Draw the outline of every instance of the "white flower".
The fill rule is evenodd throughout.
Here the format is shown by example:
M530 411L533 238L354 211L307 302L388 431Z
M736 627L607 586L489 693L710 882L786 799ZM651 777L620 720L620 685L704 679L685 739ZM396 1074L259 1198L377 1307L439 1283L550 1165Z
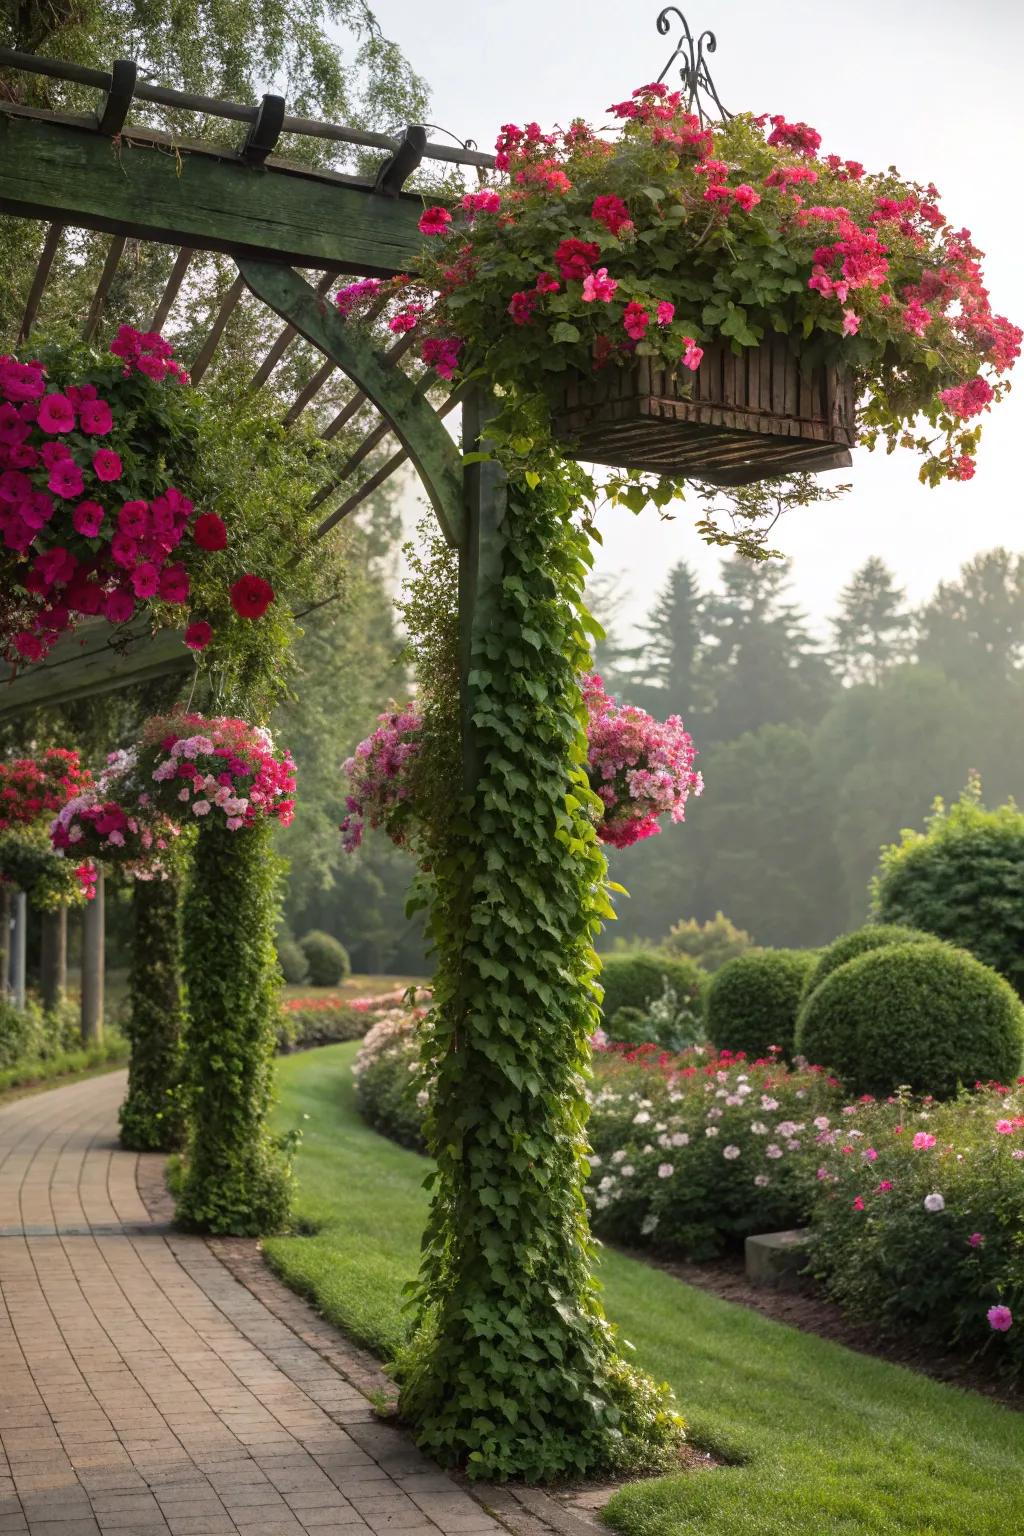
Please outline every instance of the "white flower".
M642 1125L647 1123L652 1119L648 1111L641 1110L634 1116L633 1123L637 1125Z
M673 1147L680 1148L687 1146L689 1144L690 1138L688 1134L684 1132L674 1132L671 1137L671 1143Z
M762 1095L761 1100L761 1105L763 1110L770 1112L777 1110L779 1106L779 1102L767 1095Z
M644 1146L642 1150L642 1154L646 1156L652 1154L654 1150L654 1146L649 1143Z
M641 1235L646 1236L650 1235L656 1230L659 1219L657 1215L648 1214L644 1219L641 1226Z
M604 1175L599 1182L598 1187L600 1192L605 1193L613 1188L615 1181L613 1177L609 1175Z
M712 1107L707 1112L706 1118L711 1121L714 1121L722 1118L723 1111L716 1107Z
M657 1141L657 1145L664 1150L670 1149L673 1144L671 1135L663 1134L658 1136Z
M732 1107L742 1106L743 1100L742 1095L734 1094L726 1097L725 1102L727 1106Z
M816 1129L820 1131L824 1131L828 1129L830 1125L829 1117L822 1115L815 1118L813 1122Z
M598 1195L594 1200L595 1209L600 1210L605 1209L609 1203L609 1197L606 1195Z
M787 1149L792 1151L799 1150L801 1145L800 1139L792 1138L786 1141Z
M591 1168L600 1167L602 1164L602 1158L598 1155L592 1153L588 1155L588 1161L591 1167Z
M612 1153L610 1160L612 1164L620 1164L625 1161L627 1155L625 1151L620 1149Z
M633 1165L629 1164L624 1164L620 1170L622 1177L632 1177L635 1173L635 1169Z
M764 1135L768 1133L768 1127L762 1121L756 1121L751 1123L750 1129L753 1134L760 1135Z
M723 1153L724 1158L731 1161L736 1160L740 1155L740 1148L735 1145L729 1145L724 1148Z
M745 1080L740 1080L737 1086L736 1092L741 1096L745 1097L752 1092L752 1086Z
M768 1158L777 1159L783 1157L783 1150L775 1143L767 1145L765 1154Z
M706 1137L716 1137L719 1133L718 1126L707 1126L705 1133Z
M788 1120L778 1123L776 1129L777 1133L784 1138L790 1138L796 1133L797 1127L794 1122Z
M941 1193L935 1192L925 1196L923 1203L925 1209L929 1212L934 1213L941 1212L945 1207L945 1200Z
M597 1049L602 1049L608 1044L608 1037L606 1033L602 1028L598 1028L592 1034L590 1038L590 1042L593 1047Z
M208 814L211 808L210 802L204 799L197 799L192 802L192 813L197 816L204 816Z
M665 1161L658 1166L657 1173L659 1179L666 1179L671 1177L674 1172L674 1165Z
M763 1174L759 1174L754 1179L755 1186L761 1188L767 1187L771 1183L769 1176Z

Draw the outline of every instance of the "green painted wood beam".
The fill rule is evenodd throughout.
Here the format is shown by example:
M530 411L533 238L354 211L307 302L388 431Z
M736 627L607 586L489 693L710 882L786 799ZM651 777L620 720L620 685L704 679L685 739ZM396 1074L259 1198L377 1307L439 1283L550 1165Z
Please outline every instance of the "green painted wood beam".
M21 717L36 708L57 705L180 672L183 676L194 669L195 661L178 631L161 630L153 634L135 629L127 634L102 621L83 622L76 631L61 637L45 661L16 670L0 664L0 722Z
M260 167L243 164L233 153L203 145L177 143L162 134L134 129L111 141L85 120L39 113L0 103L0 210L11 214L57 220L70 225L268 261L385 277L406 270L423 245L417 226L423 200L414 196L386 197L345 179L271 161Z
M239 271L252 292L336 363L362 390L389 422L418 472L447 541L457 548L463 543L463 490L461 458L452 440L429 403L417 393L414 383L399 367L386 364L363 334L341 319L334 304L319 294L295 271L263 261L239 259Z

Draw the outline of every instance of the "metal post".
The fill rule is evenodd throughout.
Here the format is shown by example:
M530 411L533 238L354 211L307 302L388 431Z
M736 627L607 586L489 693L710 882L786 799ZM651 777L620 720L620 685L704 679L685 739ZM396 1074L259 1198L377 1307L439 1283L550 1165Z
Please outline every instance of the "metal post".
M20 1009L24 1009L26 1001L26 946L27 924L27 898L25 892L18 892L13 899L14 918L11 933L11 992L14 1003Z
M99 1042L103 1035L104 1011L105 933L105 899L103 866L98 864L94 898L85 905L82 929L81 1008L81 1035L84 1044Z
M42 1004L45 1012L51 1012L57 1008L66 990L67 931L67 908L63 905L54 911L44 912L42 920L40 970L40 987Z

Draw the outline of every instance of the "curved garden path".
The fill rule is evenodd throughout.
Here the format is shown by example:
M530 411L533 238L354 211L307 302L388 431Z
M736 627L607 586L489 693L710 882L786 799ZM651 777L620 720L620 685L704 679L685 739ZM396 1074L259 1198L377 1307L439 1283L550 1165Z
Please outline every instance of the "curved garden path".
M124 1153L116 1142L116 1117L126 1078L119 1072L25 1098L0 1108L0 1531L40 1536L225 1536L319 1536L394 1531L406 1536L477 1536L504 1529L476 1500L422 1457L401 1432L377 1420L363 1391L372 1373L329 1327L263 1272L252 1244L219 1244L173 1233L160 1208L162 1158Z

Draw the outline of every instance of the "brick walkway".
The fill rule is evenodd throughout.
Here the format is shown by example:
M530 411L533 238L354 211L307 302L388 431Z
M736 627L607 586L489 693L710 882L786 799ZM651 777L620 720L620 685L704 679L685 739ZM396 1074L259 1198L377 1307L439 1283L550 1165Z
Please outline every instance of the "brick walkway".
M161 1161L119 1151L114 1134L125 1075L117 1073L32 1096L0 1109L0 1531L45 1536L226 1536L319 1536L396 1531L408 1536L483 1536L505 1530L477 1501L418 1454L403 1433L375 1420L366 1398L317 1344L316 1322L302 1303L287 1299L310 1319L308 1332L289 1323L296 1312L271 1307L238 1280L203 1239L175 1235L146 1209L139 1192L139 1175L148 1188Z

